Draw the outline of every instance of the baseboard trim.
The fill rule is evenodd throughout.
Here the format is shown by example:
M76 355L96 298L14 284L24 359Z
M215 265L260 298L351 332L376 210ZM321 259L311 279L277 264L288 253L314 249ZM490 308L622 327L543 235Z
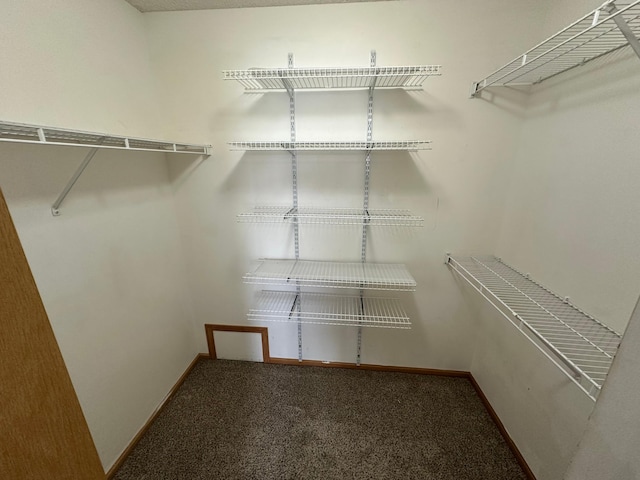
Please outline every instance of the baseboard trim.
M302 366L311 366L333 368L341 368L400 373L408 373L428 375L455 377L461 377L465 378L469 377L470 373L465 371L431 369L412 367L405 367L370 364L362 364L358 366L354 363L338 362L327 362L315 360L305 360L299 361L295 359L276 357L271 357L269 363L278 364Z
M537 479L513 440L508 433L504 425L495 411L479 385L471 373L469 373L468 378L493 421L521 467L529 480L535 480Z
M148 430L160 413L161 413L168 402L178 390L199 360L206 358L210 358L209 354L203 353L199 353L193 360L148 419L111 467L105 474L107 480L111 480L135 447Z

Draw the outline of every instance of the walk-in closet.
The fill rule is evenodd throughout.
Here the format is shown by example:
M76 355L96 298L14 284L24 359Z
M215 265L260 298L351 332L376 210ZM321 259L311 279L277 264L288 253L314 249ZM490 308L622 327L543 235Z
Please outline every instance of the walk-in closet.
M111 479L297 478L629 480L640 479L640 411L638 407L640 353L640 214L640 162L635 140L640 111L640 0L452 0L268 0L114 0L107 2L23 0L0 5L0 161L1 303L0 380L0 478Z

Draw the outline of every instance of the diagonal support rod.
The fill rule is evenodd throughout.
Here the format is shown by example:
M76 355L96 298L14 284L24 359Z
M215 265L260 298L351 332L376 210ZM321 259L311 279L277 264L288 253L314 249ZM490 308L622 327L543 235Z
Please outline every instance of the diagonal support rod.
M59 216L60 214L59 208L62 203L79 178L91 161L97 152L99 148L92 148L88 153L69 181L53 204L51 210L53 216Z
M631 29L621 14L619 14L612 17L617 26L620 31L626 39L631 47L634 51L636 55L640 58L640 42ZM613 15L620 10L612 3L606 7L609 13Z

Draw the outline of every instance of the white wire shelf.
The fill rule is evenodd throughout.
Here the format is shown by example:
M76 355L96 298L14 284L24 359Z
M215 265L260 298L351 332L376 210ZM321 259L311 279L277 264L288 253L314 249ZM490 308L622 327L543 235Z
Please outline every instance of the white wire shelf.
M375 142L359 141L350 141L338 142L324 141L314 142L298 141L294 142L288 141L247 141L245 142L229 142L230 150L261 151L395 151L408 151L427 150L431 149L431 141L379 141Z
M75 146L105 149L116 149L138 151L153 151L207 155L211 155L211 146L194 144L178 143L119 136L100 133L88 132L51 127L0 121L0 141L21 143L68 146Z
M266 285L345 288L357 288L375 290L414 291L416 286L415 281L404 265L398 264L385 264L361 262L334 262L282 259L262 259L255 270L246 274L243 278L245 283Z
M373 87L377 89L394 88L420 88L428 77L441 75L441 65L421 65L415 66L325 68L316 67L312 68L256 68L245 70L223 70L224 80L235 80L242 84L247 91L274 90L280 91L287 90L340 89L367 89Z
M337 225L363 225L389 227L424 227L424 218L420 216L413 216L409 210L379 209L370 209L366 210L360 209L303 207L295 208L287 206L257 206L250 212L242 213L237 216L239 222L250 223L287 223Z
M629 33L636 38L640 32L640 0L631 2L627 1L609 1L551 37L534 47L478 82L474 82L471 95L473 96L485 88L492 86L525 85L537 83L625 46L630 43L637 49L637 40L629 39ZM618 25L622 19L628 27L627 36Z
M407 329L411 328L411 323L399 300L390 298L330 295L326 294L303 293L275 291L261 291L254 306L248 312L248 319L254 321L284 322L314 324L353 326Z
M510 320L513 324L538 345L545 347L544 351L553 354L558 365L580 386L593 398L596 398L606 377L621 340L620 335L526 276L494 257L448 257L448 265L469 283Z

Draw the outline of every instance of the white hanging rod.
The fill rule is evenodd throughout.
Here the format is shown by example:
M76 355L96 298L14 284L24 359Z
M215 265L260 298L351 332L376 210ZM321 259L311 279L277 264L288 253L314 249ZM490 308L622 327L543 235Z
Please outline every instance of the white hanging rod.
M254 284L288 286L347 288L355 288L377 290L415 291L416 282L404 265L394 264L359 262L338 262L282 259L263 259L253 271L248 273L243 277L245 283Z
M223 70L224 80L235 80L242 84L247 91L257 91L261 90L270 91L326 89L352 89L416 88L420 87L428 77L441 75L441 65L421 65L419 66L361 67L338 67L328 68L322 67L300 68L257 68L245 70Z
M506 264L496 257L457 257L447 256L447 264L496 308L592 398L596 398L602 386L621 340L621 336L611 329L557 295Z
M632 47L636 54L640 57L640 44L638 40L640 33L640 0L630 2L609 0L601 6L492 73L480 81L473 82L471 92L472 97L489 86L526 85L537 83L594 59L628 45Z
M134 151L143 151L200 155L209 156L212 149L211 145L205 145L168 142L130 137L125 137L106 134L11 122L0 121L0 142L81 147L91 148L84 159L65 186L53 204L51 210L53 216L60 216L60 207L66 197L99 149L110 149Z
M309 293L304 293L265 290L260 292L253 307L248 312L248 319L254 321L285 322L315 324L391 328L400 329L411 329L411 323L399 300L394 298L367 297Z
M409 210L378 209L346 208L332 208L302 207L296 208L288 206L258 206L252 212L242 213L237 216L239 222L254 223L292 223L296 221L300 224L307 224L375 226L421 227L425 224L423 217L412 215Z
M314 142L298 141L294 142L288 141L248 141L246 142L229 142L230 150L261 151L395 151L408 151L427 150L431 149L431 141L377 141L373 142L361 141L352 141L340 142L322 141Z

